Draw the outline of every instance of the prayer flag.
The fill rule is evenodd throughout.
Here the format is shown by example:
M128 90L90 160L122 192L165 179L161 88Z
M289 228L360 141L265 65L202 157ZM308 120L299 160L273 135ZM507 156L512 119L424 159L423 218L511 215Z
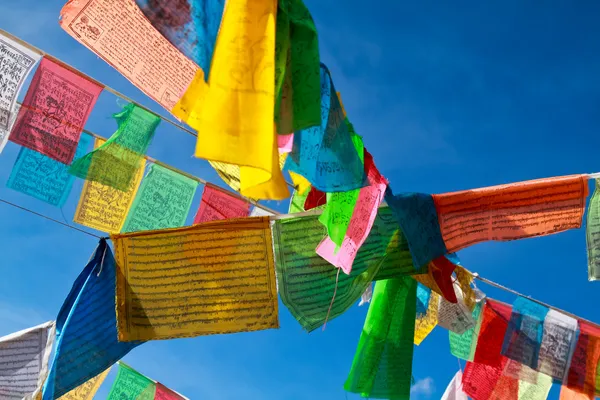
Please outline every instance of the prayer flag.
M115 289L116 273L115 260L106 240L101 239L92 257L74 283L57 317L57 345L49 376L44 385L43 400L57 399L85 382L107 370L110 366L143 342L121 342L117 340L117 323L115 311Z
M17 98L22 88L23 83L41 56L28 48L7 37L0 33L0 152L1 154L8 140L9 134L13 126L17 116L18 110Z
M449 330L449 340L451 353L458 358L472 362L477 342L476 325L461 334L458 334ZM482 303L477 303L472 313L472 317L474 321L479 321L479 317L481 313Z
M404 193L397 195L393 195L389 186L386 192L385 199L388 205L393 211L399 225L408 242L413 259L414 264L416 268L425 268L429 262L448 253L441 234L437 213L433 198L431 195L419 193Z
M156 385L155 382L120 362L117 377L112 386L107 400L135 399L136 400L155 400Z
M269 216L273 216L274 214L259 207L255 206L254 206L249 216L252 217Z
M168 110L172 109L190 84L199 68L156 30L136 5L135 0L79 0L67 2L60 13L60 25L67 33L112 66L137 87Z
M566 382L568 377L568 369L575 349L578 324L575 319L550 308L544 320L543 335L540 348L538 366L538 371L551 377L558 382Z
M84 383L59 398L59 400L93 400L96 393L110 371L110 366L108 369L96 376L88 380Z
M147 0L136 0L137 5L155 29L161 33L167 40L189 59L195 62L204 72L205 77L209 75L215 44L223 12L225 0L183 0L175 2L170 2Z
M443 298L440 301L438 315L438 325L452 332L459 334L463 333L475 326L475 321L472 317L471 313L464 301L462 292L456 282L455 285L455 291L457 295L457 303L452 303Z
M597 178L595 181L595 189L589 203L587 212L586 231L587 254L588 262L588 279L592 281L600 279L600 194L600 182Z
M564 385L569 387L572 391L579 392L582 396L582 398L593 399L596 392L596 387L599 383L596 375L598 365L600 358L600 329L597 328L584 321L579 321L580 330L569 368L567 381Z
M103 185L112 187L121 191L127 191L138 174L138 169L143 167L143 160L161 118L133 104L129 104L120 112L113 115L118 125L117 131L103 144L81 158L75 160L69 169L70 173L82 179L97 182Z
M198 186L198 182L183 175L156 164L152 164L149 172L143 181L128 214L122 232L145 231L159 229L180 227L184 225L192 203L194 195Z
M491 300L487 300L482 309L481 320L473 362L477 364L489 366L496 368L503 367L506 362L501 353L505 334L507 329L511 311L510 307L504 305Z
M321 64L320 74L321 90L321 121L320 125L297 131L294 135L294 146L286 165L290 171L301 175L305 178L316 188L324 192L342 192L361 188L365 183L365 175L361 152L357 152L352 136L353 132L350 124L345 117L328 70L325 65Z
M425 338L430 334L438 323L438 310L440 301L440 297L437 293L433 292L430 297L427 310L425 314L421 315L417 315L415 323L414 344L419 346Z
M0 338L0 399L37 399L41 392L42 386L48 375L48 362L55 338L55 322L52 321L8 335Z
M47 58L43 58L33 77L10 135L10 140L18 144L41 153L64 164L69 165L73 160L81 133L99 95L103 88L96 83Z
M417 288L417 298L416 309L417 317L426 313L428 309L431 296L431 289L420 283L418 283Z
M251 204L240 198L227 194L224 190L220 190L205 184L200 205L194 220L194 224L226 219L241 218L249 216Z
M372 231L358 253L351 274L340 274L324 259L316 255L314 250L325 234L325 229L316 216L306 216L275 221L273 228L274 245L279 293L283 302L303 328L309 332L323 325L325 321L334 319L354 305L371 281L413 274L414 270L406 242L398 229L397 224L388 208L381 208L373 225ZM336 292L335 301L331 302L334 291Z
M458 371L453 378L451 382L450 382L440 400L468 400L467 396L462 390L462 375L463 377L462 371Z
M535 180L457 192L433 195L439 219L439 224L445 245L449 252L454 252L474 244L491 240L504 241L552 234L569 229L580 227L585 207L585 203L588 192L587 177L583 175L570 176Z
M315 252L328 261L337 268L341 268L346 274L350 273L355 258L357 253L369 234L386 189L388 182L379 172L375 166L371 155L365 149L365 168L368 174L369 186L360 189L357 201L352 213L352 216L339 249L332 238L328 237L324 238L317 248Z
M144 173L145 160L141 159L140 166L137 170L137 175L130 185L127 191L121 191L97 182L85 180L79 202L75 212L74 222L102 231L110 233L120 232L125 221L126 217L133 202ZM100 139L96 139L94 148L98 148L105 141ZM105 174L111 174L110 168L104 171Z
M275 37L277 1L261 1L240 0L226 4L215 46L208 86L198 74L177 106L173 109L173 113L199 132L195 153L197 157L240 166L240 192L249 198L282 200L290 195L278 163L276 129L274 121L275 93Z
M62 207L66 201L70 193L75 178L68 171L68 166L45 155L36 151L22 147L13 167L11 174L7 183L7 187L21 192L58 207ZM86 152L92 138L86 134L81 136L75 155L75 158L82 156Z
M349 376L344 386L345 390L355 393L360 393L363 397L386 398L410 398L416 304L416 282L408 276L380 281L376 284L372 301L368 312Z
M279 0L277 4L275 67L275 91L276 95L275 110L275 118L278 133L283 134L319 125L321 121L320 98L320 60L317 31L312 16L302 0Z
M209 222L189 227L134 233L110 235L115 248L119 273L117 279L117 306L119 341L167 339L211 334L239 332L278 328L278 307L269 218L265 217Z

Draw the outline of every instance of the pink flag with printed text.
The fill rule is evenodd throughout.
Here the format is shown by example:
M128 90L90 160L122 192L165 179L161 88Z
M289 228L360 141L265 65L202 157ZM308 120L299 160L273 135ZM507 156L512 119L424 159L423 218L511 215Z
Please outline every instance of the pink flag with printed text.
M251 204L239 198L229 195L224 192L205 185L201 201L200 206L194 219L194 224L198 224L211 221L227 219L247 217L250 213Z
M342 269L346 274L350 274L353 262L359 249L366 239L369 234L377 214L377 211L383 199L388 182L379 172L374 164L373 159L369 152L365 148L364 155L364 161L365 169L369 182L369 186L364 187L360 190L358 199L343 242L341 247L337 250L335 244L328 236L323 240L316 249L317 254L329 262L336 267Z

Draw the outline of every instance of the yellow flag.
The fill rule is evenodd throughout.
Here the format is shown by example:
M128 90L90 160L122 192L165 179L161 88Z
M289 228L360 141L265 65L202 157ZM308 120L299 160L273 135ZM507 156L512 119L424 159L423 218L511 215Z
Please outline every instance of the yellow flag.
M144 173L145 160L141 159L137 174L131 182L127 191L121 191L112 187L104 185L98 182L86 180L84 184L74 218L74 222L108 233L113 233L120 232L138 189ZM94 148L97 148L106 141L102 139L96 139ZM110 169L106 169L105 174L111 174ZM95 168L93 160L90 168Z
M437 292L432 291L430 297L428 308L425 314L416 318L415 325L414 340L414 344L420 345L425 338L429 335L438 323L438 308L441 296Z
M299 174L289 171L290 176L295 187L297 192L302 194L306 192L306 191L311 185L309 181L306 178Z
M251 198L280 200L287 198L290 194L278 165L278 153L274 117L275 95L275 29L277 6L277 0L237 0L226 2L220 30L215 46L208 86L204 82L204 75L199 71L183 97L171 111L199 132L195 155L200 158L240 166L240 194Z
M278 327L278 305L269 217L257 217L208 222L190 227L112 235L118 269L116 287L118 336L120 341L151 340L177 338L211 334L253 331Z
M100 374L90 379L84 383L60 397L58 400L93 400L96 393L110 371L110 367Z

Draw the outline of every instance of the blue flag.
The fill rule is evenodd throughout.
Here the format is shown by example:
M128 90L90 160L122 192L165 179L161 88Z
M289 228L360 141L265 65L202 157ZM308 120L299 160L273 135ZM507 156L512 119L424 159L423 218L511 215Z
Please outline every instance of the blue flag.
M101 239L93 256L75 282L58 315L56 322L56 350L47 381L45 382L43 390L43 400L54 400L104 371L142 342L118 342L117 337L115 299L116 266L114 257L105 239Z

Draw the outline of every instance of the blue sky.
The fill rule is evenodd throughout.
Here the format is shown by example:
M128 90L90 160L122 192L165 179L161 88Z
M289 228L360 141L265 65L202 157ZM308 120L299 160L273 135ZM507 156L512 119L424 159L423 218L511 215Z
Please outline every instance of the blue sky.
M444 192L551 176L600 171L597 161L600 87L600 28L597 22L600 3L559 1L545 2L543 7L533 1L461 2L414 2L381 0L371 4L359 1L306 0L319 28L322 60L329 66L349 116L394 191ZM140 371L193 399L336 399L357 398L342 391L367 310L356 307L327 325L326 332L305 333L280 303L280 330L152 342L135 349L125 360ZM97 240L0 204L0 336L55 318L69 288L94 249ZM507 243L484 243L460 252L464 266L486 277L591 320L600 322L600 311L593 301L600 284L588 282L584 230L576 230L553 236ZM62 31L57 21L63 0L1 0L0 5L0 27L36 45L157 111L162 110L118 73ZM414 351L413 374L419 383L413 399L438 399L459 366L449 353L447 331L438 328ZM192 158L194 138L162 123L148 154L213 182L220 181L205 161ZM19 148L10 142L0 157L0 197L62 220L61 211L5 187ZM108 138L116 126L110 115L119 109L115 97L104 92L86 127ZM62 212L70 223L82 184L79 180ZM514 298L482 285L489 296L512 302ZM96 397L106 398L114 372ZM285 211L287 201L273 206ZM549 398L558 398L556 387Z

